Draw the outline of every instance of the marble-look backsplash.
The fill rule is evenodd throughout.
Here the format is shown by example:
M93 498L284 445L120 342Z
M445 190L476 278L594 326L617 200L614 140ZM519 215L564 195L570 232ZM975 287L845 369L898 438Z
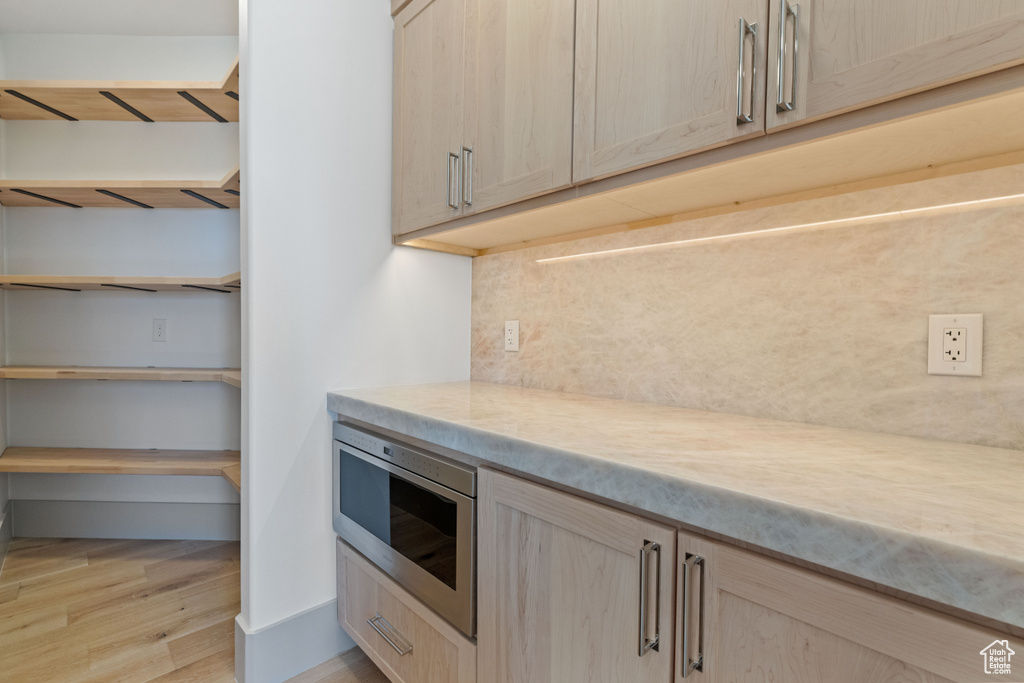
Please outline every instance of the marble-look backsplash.
M1024 450L1024 200L1008 201L749 236L540 263L543 258L794 225L1024 193L1024 166L1014 166L480 257L473 264L472 379L716 411ZM928 314L984 313L984 376L979 378L926 375ZM520 320L520 352L503 351L503 322Z

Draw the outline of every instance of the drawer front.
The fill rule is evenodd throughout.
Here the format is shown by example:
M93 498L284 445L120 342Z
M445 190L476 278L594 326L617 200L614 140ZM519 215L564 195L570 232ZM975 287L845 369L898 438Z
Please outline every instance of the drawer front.
M339 623L354 640L394 683L476 683L476 644L438 616L353 549L338 539L338 575Z

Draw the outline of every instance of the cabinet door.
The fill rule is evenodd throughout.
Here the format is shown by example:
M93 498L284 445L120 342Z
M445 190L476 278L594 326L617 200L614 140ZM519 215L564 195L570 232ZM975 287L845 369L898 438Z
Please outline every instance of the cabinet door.
M521 0L468 0L466 31L467 50L465 63L466 133L463 144L473 152L467 155L463 193L464 213L490 209L571 185L574 22L574 0L547 0L543 2L525 2Z
M1009 637L826 576L693 535L679 533L678 615L689 613L691 661L700 643L700 607L704 611L702 671L691 671L685 683L715 682L838 683L942 683L976 681L985 679L981 651L996 640L1005 640ZM703 577L698 566L690 570L691 582L684 588L680 568L688 556L703 558ZM682 665L681 638L677 642L677 659ZM681 666L677 668L677 682L683 683ZM1024 680L1011 677L1002 680Z
M764 132L763 106L767 24L766 0L688 0L679 3L660 0L577 0L577 20L574 152L574 183L654 163ZM738 83L741 43L746 63L742 75L742 83ZM753 122L740 122L736 114L741 107L745 115L752 114ZM753 25L753 33L742 36L741 20Z
M476 652L474 643L425 606L351 547L337 539L338 598L338 622L393 683L476 683Z
M1011 66L1024 63L1024 3L1012 0L849 0L841 3L822 0L770 0L768 129L782 127L847 111ZM779 85L780 63L783 83Z
M672 645L672 567L676 534L670 529L638 517L509 476L482 470L479 475L480 501L478 616L478 680L488 683L668 683L671 679ZM658 645L641 653L640 639L658 634ZM650 542L661 544L655 551Z
M464 0L414 0L395 17L394 52L393 155L393 233L400 234L448 220L461 214L457 185L461 147L463 110ZM353 93L353 106L358 106L358 93Z

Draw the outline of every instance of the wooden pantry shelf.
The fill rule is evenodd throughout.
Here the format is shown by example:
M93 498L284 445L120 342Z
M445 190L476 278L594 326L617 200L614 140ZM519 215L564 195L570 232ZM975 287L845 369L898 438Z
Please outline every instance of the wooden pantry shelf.
M217 278L171 277L74 276L10 275L0 275L0 289L40 291L52 290L61 291L134 291L151 292L166 291L231 293L240 289L240 272Z
M240 470L240 451L164 450L151 450L7 447L0 456L0 472L25 473L147 474L176 475L223 476L230 481L236 467ZM225 475L225 469L231 469L229 473Z
M0 80L0 118L10 120L82 120L170 122L237 122L239 118L239 65L237 57L227 75L221 81L82 81Z
M28 180L6 179L0 180L0 204L9 207L48 207L61 206L71 208L97 207L114 208L214 208L223 209L240 208L240 174L237 166L221 179L208 181L130 180L113 181L93 180Z
M226 370L222 372L221 381L237 388L241 388L242 381L241 376L241 370Z
M237 492L241 493L241 465L239 461L238 463L226 467L221 470L221 474Z
M223 382L240 388L240 370L236 369L108 367L78 366L0 366L0 379L91 380L167 381L204 382Z

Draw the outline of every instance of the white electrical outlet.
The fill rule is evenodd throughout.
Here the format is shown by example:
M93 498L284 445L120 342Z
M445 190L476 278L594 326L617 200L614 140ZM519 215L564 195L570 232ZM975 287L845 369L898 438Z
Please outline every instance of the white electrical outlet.
M983 322L983 314L952 314L950 315L929 315L928 374L947 375L982 376Z
M153 342L167 342L167 330L166 319L153 319L152 338Z
M510 321L505 321L504 334L504 347L505 351L510 351L517 352L519 349L519 320L512 320Z

